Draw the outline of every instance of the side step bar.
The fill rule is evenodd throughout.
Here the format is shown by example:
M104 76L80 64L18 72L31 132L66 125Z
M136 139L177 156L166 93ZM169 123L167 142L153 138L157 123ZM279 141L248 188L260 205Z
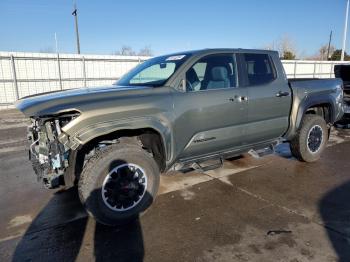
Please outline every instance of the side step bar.
M204 172L222 167L224 162L224 160L221 156L220 158L214 158L206 160L189 163L177 164L179 165L174 166L173 170L185 173L195 170L199 172Z
M195 170L200 171L198 172L203 172L219 168L223 166L224 159L227 159L231 157L235 157L241 155L241 153L247 153L248 150L235 151L231 150L232 151L223 152L214 155L208 156L203 157L199 159L187 159L181 160L173 165L169 170L182 172L185 173ZM274 147L279 144L283 143L285 142L281 139L277 140L273 140L268 143L265 143L256 148L252 149L248 152L251 156L255 158L259 158L267 155L275 153ZM214 163L212 162L217 161Z
M192 168L197 171L202 172L204 172L215 169L220 168L222 167L224 162L223 158L219 158L217 163L210 164L205 166L201 165L204 163L209 161L201 162L196 162L191 165L191 169Z
M250 155L255 158L260 158L267 155L273 154L275 151L274 152L274 147L272 146L267 147L262 149L256 150L252 149L247 153Z

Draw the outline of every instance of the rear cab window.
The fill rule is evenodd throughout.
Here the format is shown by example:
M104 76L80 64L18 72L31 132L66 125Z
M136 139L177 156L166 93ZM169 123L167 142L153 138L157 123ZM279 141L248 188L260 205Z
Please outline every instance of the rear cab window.
M276 69L275 68L270 55L266 54L248 53L243 54L243 59L245 63L245 68L248 84L250 86L254 86L267 84L277 79Z

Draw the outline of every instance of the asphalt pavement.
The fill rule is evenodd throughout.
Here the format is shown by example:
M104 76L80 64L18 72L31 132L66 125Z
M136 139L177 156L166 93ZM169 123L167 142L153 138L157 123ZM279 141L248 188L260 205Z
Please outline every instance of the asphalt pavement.
M88 218L80 203L75 189L65 190L47 190L37 183L25 150L26 146L25 135L27 121L15 110L0 111L0 261L157 261L321 261L350 261L350 130L341 128L333 129L329 146L319 162L310 164L302 163L292 158L286 144L279 146L276 154L257 159L248 155L226 161L222 168L203 173L191 172L184 174L175 172L162 176L160 190L154 204L146 214L130 225L117 228L112 228L97 224L93 219Z

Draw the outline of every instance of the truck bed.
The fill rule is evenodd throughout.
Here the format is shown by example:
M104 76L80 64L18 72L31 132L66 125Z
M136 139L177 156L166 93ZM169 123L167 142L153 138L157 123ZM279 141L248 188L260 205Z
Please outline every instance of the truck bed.
M335 78L288 78L288 81L291 82L307 81L322 80L330 80Z
M299 88L305 86L306 88L310 88L314 87L320 91L321 91L322 87L328 87L328 88L332 85L329 85L330 81L334 81L336 79L332 78L291 78L293 79L288 79L289 82L291 87L296 86ZM344 89L344 110L345 114L350 114L350 91ZM325 83L319 84L321 83L317 81L322 81ZM318 86L318 88L315 87ZM335 78L338 79L340 78Z
M306 92L307 93L312 93L323 92L323 91L336 89L338 87L342 84L342 80L337 78L296 78L292 79L288 79L289 84L292 89L293 89L297 88Z

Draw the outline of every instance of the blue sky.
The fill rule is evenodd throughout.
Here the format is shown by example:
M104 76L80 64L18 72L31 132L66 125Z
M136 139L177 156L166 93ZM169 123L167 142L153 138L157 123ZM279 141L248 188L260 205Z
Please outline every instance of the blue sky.
M334 31L333 44L340 49L343 32L346 0L202 0L175 0L171 1L163 0L77 0L79 12L79 25L82 53L110 54L119 49L124 45L128 45L137 51L145 46L150 46L156 55L176 51L201 48L222 47L261 48L285 35L294 40L300 55L311 55L316 53L320 46L327 43L330 31ZM73 0L0 0L0 51L36 51L55 48L54 33L57 33L60 52L68 53L75 52L74 18L71 16ZM350 44L348 40L347 48L349 52Z

